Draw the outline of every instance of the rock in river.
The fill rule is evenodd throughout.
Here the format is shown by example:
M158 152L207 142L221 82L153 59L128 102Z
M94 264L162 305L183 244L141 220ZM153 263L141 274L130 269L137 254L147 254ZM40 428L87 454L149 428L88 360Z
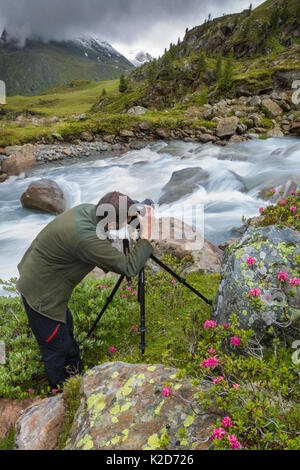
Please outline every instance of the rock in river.
M60 214L65 211L65 202L64 195L62 191L58 185L54 181L47 179L41 179L31 183L25 193L21 197L22 206L27 209L31 209L55 215Z

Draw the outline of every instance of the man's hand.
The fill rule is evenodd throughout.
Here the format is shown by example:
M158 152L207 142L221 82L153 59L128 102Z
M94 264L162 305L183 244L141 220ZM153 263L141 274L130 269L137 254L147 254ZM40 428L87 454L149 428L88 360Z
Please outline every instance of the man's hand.
M140 234L140 238L143 239L150 241L152 232L152 227L154 219L154 211L152 207L150 206L144 206L146 211L145 216L142 216L138 213L136 214L140 223L140 227L141 229Z

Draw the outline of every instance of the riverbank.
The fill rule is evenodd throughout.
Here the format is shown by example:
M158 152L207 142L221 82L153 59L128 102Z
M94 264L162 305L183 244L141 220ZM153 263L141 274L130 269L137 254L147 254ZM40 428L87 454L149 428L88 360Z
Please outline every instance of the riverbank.
M50 162L54 160L65 160L89 156L95 152L113 152L117 155L133 150L144 148L148 143L158 140L181 140L188 142L210 143L225 146L233 142L243 142L254 138L265 139L279 137L300 135L300 104L295 104L292 92L283 91L229 99L222 99L215 103L196 104L197 93L185 97L180 106L162 111L132 105L134 101L124 107L119 113L111 114L106 111L104 98L99 109L95 109L89 113L67 116L57 116L39 117L35 111L15 111L11 114L8 107L0 123L1 130L0 139L0 182L19 173L7 172L3 163L15 153L20 151L20 145L30 143L35 145L34 154L37 162Z

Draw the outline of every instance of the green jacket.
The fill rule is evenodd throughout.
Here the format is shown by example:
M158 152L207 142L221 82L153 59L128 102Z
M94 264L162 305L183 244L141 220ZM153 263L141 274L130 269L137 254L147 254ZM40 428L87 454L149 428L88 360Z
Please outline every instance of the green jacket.
M26 252L18 267L20 277L17 283L17 289L26 299L32 309L49 318L65 323L67 305L75 286L91 271L97 266L106 272L110 271L131 277L135 277L143 267L153 251L151 245L147 240L139 240L130 254L126 256L111 245L111 241L107 239L101 240L96 233L97 220L96 215L96 206L91 204L83 204L69 210L58 216L41 231Z

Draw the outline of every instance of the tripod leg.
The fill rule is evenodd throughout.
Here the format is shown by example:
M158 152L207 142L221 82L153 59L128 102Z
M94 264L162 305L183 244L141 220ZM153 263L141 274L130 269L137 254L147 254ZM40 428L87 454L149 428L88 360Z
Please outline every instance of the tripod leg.
M141 322L139 330L141 334L141 339L140 346L142 353L143 354L144 354L146 346L145 339L146 326L145 325L145 274L144 269L142 269L139 274L139 282L138 299L140 303L140 316Z
M125 276L121 276L114 287L111 293L107 298L107 300L103 308L97 318L95 322L89 332L87 336L87 338L89 338L95 329L98 323L103 315L109 304L113 299Z

